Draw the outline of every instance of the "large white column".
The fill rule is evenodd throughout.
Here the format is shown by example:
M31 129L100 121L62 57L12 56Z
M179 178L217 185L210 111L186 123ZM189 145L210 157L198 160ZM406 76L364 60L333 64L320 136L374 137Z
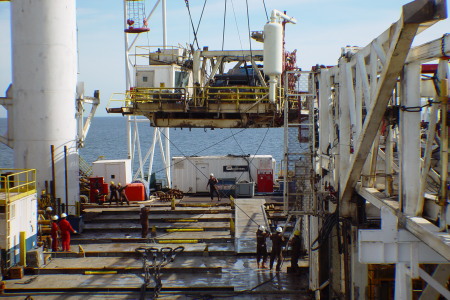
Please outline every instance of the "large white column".
M50 148L53 144L55 148L56 178L56 196L60 198L65 202L64 161L64 146L68 147L68 195L69 204L73 205L79 198L79 172L78 155L76 147L76 133L75 102L77 70L76 31L76 15L75 0L35 0L31 1L15 0L11 3L12 53L13 85L13 111L14 119L13 130L14 164L16 168L30 168L37 169L38 190L44 189L44 182L52 180ZM70 207L70 213L74 213L74 207Z
M400 113L401 151L401 156L400 161L402 173L401 180L401 194L404 212L409 215L414 215L419 197L420 181L420 170L421 166L420 157L420 130L421 112L416 108L421 106L420 97L420 78L421 64L409 64L405 66L401 80L401 105L405 107Z
M320 75L319 98L319 128L320 132L319 139L320 154L327 153L328 148L330 144L330 140L329 131L330 126L329 124L333 120L329 118L328 114L330 102L330 97L331 89L329 83L329 71L325 69L322 69Z

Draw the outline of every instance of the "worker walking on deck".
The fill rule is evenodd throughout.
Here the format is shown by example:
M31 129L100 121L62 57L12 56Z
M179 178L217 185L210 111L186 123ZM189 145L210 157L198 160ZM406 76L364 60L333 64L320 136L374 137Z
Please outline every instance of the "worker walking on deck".
M148 211L144 204L141 204L140 207L140 221L142 228L141 232L141 236L142 238L146 238L148 234L149 224L148 215Z
M67 215L65 213L61 214L61 220L59 223L59 227L61 232L62 244L62 250L65 251L70 251L70 233L78 233L72 227L70 223L66 220Z
M298 268L298 261L302 251L301 244L300 231L295 229L293 238L289 241L289 245L291 246L291 268L295 271L293 272L297 272Z
M58 220L58 216L54 215L53 217L52 215L51 226L51 230L52 246L52 250L53 252L57 252L58 251L59 243L58 239L60 238L60 229L57 222Z
M118 191L120 202L120 203L122 206L124 201L128 204L126 205L130 205L129 201L126 195L125 190L126 189L128 185L122 186L121 187L121 183L118 183Z
M268 255L267 247L266 242L266 238L271 235L270 234L265 228L263 225L260 225L256 233L257 248L256 253L257 264L258 270L260 267L260 262L262 259L262 263L261 268L265 269L266 267L265 263L266 263Z
M117 205L118 205L118 202L117 187L113 181L111 181L109 186L110 192L109 203L111 206L113 199L115 200Z
M281 227L277 227L276 232L276 233L271 235L272 245L272 249L270 259L270 269L271 271L275 260L276 258L277 260L276 270L277 272L281 271L281 265L283 257L282 256L282 248L285 241L285 237L283 235L283 230Z
M218 201L220 201L220 195L218 191L217 184L218 184L218 180L215 178L213 173L211 173L206 187L210 186L210 193L211 201L213 201L214 195L214 193L216 193L218 198Z

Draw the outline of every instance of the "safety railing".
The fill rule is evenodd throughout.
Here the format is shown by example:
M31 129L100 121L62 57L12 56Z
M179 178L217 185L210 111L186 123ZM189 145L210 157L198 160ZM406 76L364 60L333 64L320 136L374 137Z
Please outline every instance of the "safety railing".
M86 161L82 156L79 156L79 162L80 176L84 176L88 177L92 176L93 172L91 165L88 163Z
M214 103L235 104L238 109L240 104L265 104L269 103L268 95L269 91L269 87L247 86L231 86L229 87L196 87L174 88L161 87L157 88L133 88L125 93L114 93L110 99L106 109L110 112L117 112L114 110L120 110L120 107L135 107L136 104L149 103L182 104L186 107L204 107ZM285 100L283 87L277 90L277 97L276 102L279 109L284 107ZM295 106L294 101L289 106Z
M208 87L200 88L198 87L194 88L194 93L192 98L195 106L202 106L214 103L234 103L237 107L241 103L249 104L257 102L262 103L269 103L268 94L269 90L267 87L245 86L235 87L237 86L225 86L223 87Z
M108 102L106 106L107 113L108 112L118 112L122 112L121 108L124 107L130 107L131 105L131 101L130 101L128 93L113 93Z
M218 100L222 101L237 102L243 101L252 102L258 100L267 95L269 90L267 87L252 87L248 86L246 87L206 87L204 95L208 101L213 101Z
M185 102L187 98L187 92L186 88L171 88L161 87L159 88L134 88L128 92L129 100L133 102L157 102L161 101L168 102Z
M36 192L36 169L0 169L0 201L10 202Z

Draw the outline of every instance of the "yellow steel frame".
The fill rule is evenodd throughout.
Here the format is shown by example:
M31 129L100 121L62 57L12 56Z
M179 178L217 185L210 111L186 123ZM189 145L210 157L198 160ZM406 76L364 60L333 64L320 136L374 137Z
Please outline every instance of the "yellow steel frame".
M1 182L0 191L0 205L5 205L19 199L31 194L36 193L36 169L0 169L0 184ZM9 185L13 182L12 186Z
M161 109L165 105L172 105L176 104L178 110L182 104L186 110L195 107L204 107L209 108L213 105L222 104L235 105L237 112L242 104L253 107L259 104L269 104L268 96L269 88L267 87L246 86L218 87L196 87L174 88L163 87L153 88L135 88L124 93L114 93L107 106L107 110L120 107L124 108L129 107L131 108L138 104L150 103L159 104L157 109ZM284 99L284 88L277 88L276 110L282 111L286 103L292 102L289 109L298 109L295 99Z

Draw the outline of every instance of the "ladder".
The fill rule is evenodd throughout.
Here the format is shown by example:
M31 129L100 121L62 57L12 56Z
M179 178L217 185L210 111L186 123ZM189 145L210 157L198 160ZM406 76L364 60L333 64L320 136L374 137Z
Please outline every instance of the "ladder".
M314 102L315 98L314 85L310 84L311 72L295 71L290 71L286 73L285 82L288 82L289 76L294 76L297 82L294 90L290 90L285 86L285 99L291 103L285 105L285 120L289 120L286 115L287 108L286 105L297 105L300 112L298 120L295 123L286 121L284 127L285 132L284 139L284 169L285 173L284 178L284 188L283 197L285 214L304 215L317 215L317 207L316 194L314 189L315 175L314 161L315 157L315 115Z

